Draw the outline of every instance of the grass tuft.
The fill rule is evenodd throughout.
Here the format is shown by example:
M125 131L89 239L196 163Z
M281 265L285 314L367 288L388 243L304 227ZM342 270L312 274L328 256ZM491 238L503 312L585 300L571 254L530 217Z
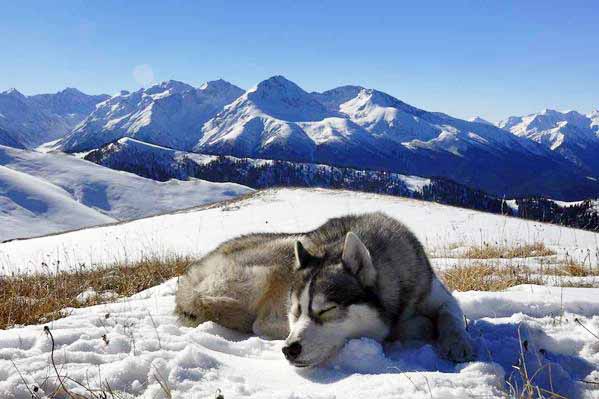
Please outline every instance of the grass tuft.
M0 329L5 329L13 326L44 323L65 316L65 309L99 304L109 302L119 297L126 297L159 284L171 278L183 274L193 259L186 257L170 257L165 259L149 258L130 264L122 264L98 269L88 268L82 265L78 270L47 275L32 275L0 276ZM89 296L84 302L77 296L90 289L99 294Z
M540 257L551 256L556 254L554 251L548 248L542 243L534 243L532 244L519 245L511 247L502 247L493 245L485 244L479 247L470 247L465 253L463 257L470 259L508 259L517 258Z
M529 269L518 267L498 267L482 264L468 266L455 266L440 272L440 276L450 290L465 291L477 290L478 291L500 291L517 285L526 284L544 284L541 278L533 276Z

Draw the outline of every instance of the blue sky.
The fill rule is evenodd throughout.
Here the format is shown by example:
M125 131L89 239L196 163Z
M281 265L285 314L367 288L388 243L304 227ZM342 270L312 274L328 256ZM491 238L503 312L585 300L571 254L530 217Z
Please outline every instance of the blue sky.
M344 84L357 84L385 91L415 106L464 118L479 114L494 121L510 116L539 111L544 108L573 109L587 112L599 106L599 2L515 1L445 1L441 2L353 1L239 1L218 2L190 1L3 1L0 19L0 90L14 87L27 94L54 92L68 86L90 93L115 93L121 89L134 90L153 80L175 79L198 85L207 80L223 78L246 89L271 75L282 74L307 90L324 90Z

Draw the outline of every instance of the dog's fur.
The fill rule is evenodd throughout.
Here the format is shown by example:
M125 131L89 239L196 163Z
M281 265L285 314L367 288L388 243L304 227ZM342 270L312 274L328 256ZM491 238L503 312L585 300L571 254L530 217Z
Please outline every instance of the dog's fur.
M455 361L467 361L474 356L459 305L433 272L424 250L414 235L400 222L381 213L372 213L331 219L314 231L298 234L250 234L224 243L189 268L185 275L180 278L176 295L176 311L190 325L211 320L231 329L276 339L286 339L285 355L291 363L299 367L318 365L335 353L350 338L369 337L379 340L397 340L406 341L438 338L441 355Z

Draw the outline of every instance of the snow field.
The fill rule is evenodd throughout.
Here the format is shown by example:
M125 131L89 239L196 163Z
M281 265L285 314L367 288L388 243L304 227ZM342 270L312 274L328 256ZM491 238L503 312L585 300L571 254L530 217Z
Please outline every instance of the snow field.
M399 343L382 345L369 339L351 340L336 357L323 367L307 370L295 369L287 364L280 352L282 341L271 341L230 331L210 322L191 328L179 326L173 313L175 279L116 303L72 310L71 316L48 324L56 343L55 360L60 373L91 388L103 387L145 398L166 397L162 386L167 386L174 398L213 398L219 388L226 398L362 398L429 397L440 398L499 397L510 392L508 383L522 387L522 380L513 368L520 359L522 342L526 341L525 359L529 374L537 373L533 381L542 387L569 397L598 397L591 385L579 381L599 378L599 341L574 321L575 317L591 331L599 331L599 294L597 290L569 288L563 290L537 286L520 286L501 293L466 292L456 294L470 321L469 330L479 354L479 361L463 364L455 364L438 358L434 345L424 343L403 348ZM57 387L57 381L50 362L51 341L41 325L0 331L0 398L30 398L29 392L21 379L21 374L30 387L37 386L47 395ZM65 383L71 392L85 394L85 390L69 379Z
M337 356L318 369L298 370L288 365L281 354L282 341L271 341L230 331L210 322L193 329L178 325L174 312L175 279L115 303L68 310L71 315L47 324L55 340L54 360L68 390L82 394L86 391L73 380L91 388L109 389L136 397L149 398L173 397L178 398L214 398L218 389L227 398L431 398L504 397L522 389L524 369L533 385L569 398L599 398L599 333L599 289L520 285L501 292L454 292L470 322L468 328L479 356L476 362L453 364L438 357L434 343L382 344L368 339L350 340ZM261 192L240 200L135 221L28 240L0 244L0 258L4 264L3 272L43 272L40 262L53 263L64 270L77 267L78 262L100 265L117 261L130 261L151 255L180 254L201 256L227 238L253 231L302 231L316 227L328 218L352 212L383 211L405 222L425 244L436 268L443 269L469 260L461 259L467 247L482 245L518 245L542 242L556 255L519 259L483 259L475 262L524 263L534 268L551 258L568 257L596 266L597 234L588 232L395 197L331 190L280 189ZM41 325L0 330L0 398L30 398L29 389L37 385L46 395L53 392L58 383L51 361L51 341ZM98 293L82 290L81 301Z
M434 259L435 266L441 268L454 265L464 247L488 244L508 247L518 245L541 243L556 252L557 257L567 257L596 267L599 256L599 235L592 232L512 218L404 198L354 192L317 189L275 189L263 191L238 201L182 211L133 221L126 223L87 229L28 240L0 243L0 274L42 272L47 269L42 265L50 265L52 269L71 270L81 265L104 265L119 262L132 262L147 257L163 257L171 255L202 256L226 240L249 232L291 232L306 231L317 227L329 218L346 214L381 211L400 220L412 229Z

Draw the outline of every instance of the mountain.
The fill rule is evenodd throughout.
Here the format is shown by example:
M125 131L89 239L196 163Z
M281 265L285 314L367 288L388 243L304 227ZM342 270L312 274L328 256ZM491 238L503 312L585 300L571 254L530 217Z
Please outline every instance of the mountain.
M354 86L345 86L320 93L308 93L292 82L281 76L274 76L253 87L203 125L200 141L194 147L194 151L209 154L320 163L352 168L385 170L410 175L446 177L460 183L500 196L521 196L543 194L559 199L577 199L599 194L599 182L587 179L585 172L543 146L526 138L518 137L490 124L460 120L444 114L421 110L380 91Z
M216 116L205 124L202 130L202 136L194 150L200 152L247 157L260 157L300 161L313 161L322 157L315 152L327 152L326 145L330 139L346 147L337 155L344 157L351 153L354 158L360 156L363 151L358 145L360 141L368 141L370 137L358 127L352 124L337 113L330 111L321 103L298 86L281 76L276 76L261 82L245 93Z
M178 151L127 138L122 139L89 152L85 159L110 168L129 172L153 179L163 181L174 178L184 180L198 178L216 182L232 182L258 189L277 187L312 187L345 189L420 199L493 213L513 216L591 230L599 231L599 208L596 201L581 201L570 203L535 197L520 198L507 201L443 178L425 178L381 171L338 167L327 165L286 161L216 156Z
M14 88L0 93L0 130L2 130L21 146L32 148L61 137L70 131L95 109L95 105L110 97L103 95L87 95L75 89L69 88L54 94L45 94L30 96L25 96ZM2 133L0 133L0 142L10 144L7 140L2 140Z
M65 154L43 153L0 146L0 221L4 222L0 231L0 240L41 234L119 220L128 220L231 198L249 192L249 188L233 183L215 183L194 179L187 181L172 180L161 182L103 167Z
M204 123L218 113L223 107L241 95L243 90L223 80L208 82L197 89L184 83L171 80L133 93L123 92L104 102L75 129L58 142L56 147L67 152L74 152L90 150L123 137L131 137L160 145L181 149L189 149L201 138L201 128Z
M587 116L574 113L542 122L540 118L513 117L497 128L480 117L468 122L442 113L422 110L380 91L349 85L322 92L309 93L283 76L274 76L261 82L246 92L223 80L209 82L198 88L173 80L131 93L125 91L98 104L86 118L63 137L43 147L70 152L90 151L126 136L164 147L207 154L325 164L362 170L375 170L428 177L443 177L496 196L522 196L541 195L561 200L576 200L599 195L595 138L599 129L599 111ZM45 110L36 116L63 113L61 118L37 120L24 125L51 126L44 130L56 132L45 140L65 133L97 99L86 101L83 94L71 88L57 94L26 97L14 90L4 93L5 100ZM14 146L32 147L34 143L0 124L0 142Z
M17 141L5 130L1 128L0 129L0 145L8 146L16 148L25 148Z
M500 122L498 126L511 132L515 135L527 138L544 146L552 151L558 153L571 162L595 177L599 176L599 111L584 115L575 111L561 112L547 109L539 113L518 117L512 117Z

